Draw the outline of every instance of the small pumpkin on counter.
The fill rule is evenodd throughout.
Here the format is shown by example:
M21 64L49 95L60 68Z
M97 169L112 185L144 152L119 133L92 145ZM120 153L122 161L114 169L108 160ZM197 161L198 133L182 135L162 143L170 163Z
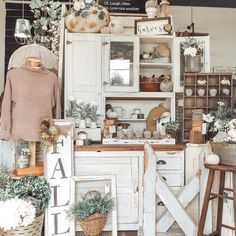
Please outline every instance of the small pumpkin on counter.
M208 155L207 155L205 159L205 164L209 164L216 165L220 163L220 159L218 155L213 153L212 153Z

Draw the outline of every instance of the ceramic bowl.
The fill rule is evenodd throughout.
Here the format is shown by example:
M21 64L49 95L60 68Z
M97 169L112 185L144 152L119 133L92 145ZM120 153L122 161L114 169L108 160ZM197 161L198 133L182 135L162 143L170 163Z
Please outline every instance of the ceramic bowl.
M216 96L217 94L217 89L213 88L209 90L209 95L212 96Z
M228 88L224 88L223 90L222 88L222 94L226 95L227 97L230 93L230 90Z
M188 89L185 89L185 95L188 96L192 96L193 92L194 91L190 88L186 88Z
M204 96L205 94L205 89L199 88L197 91L198 96Z

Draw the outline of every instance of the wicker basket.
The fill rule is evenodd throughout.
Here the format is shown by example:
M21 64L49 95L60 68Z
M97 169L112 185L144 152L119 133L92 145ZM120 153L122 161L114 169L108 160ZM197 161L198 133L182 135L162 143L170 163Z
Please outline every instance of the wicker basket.
M215 143L213 142L211 143L212 147L212 151L220 157L220 162L221 164L230 165L236 166L236 144L222 143Z
M44 218L44 214L40 214L40 215L36 217L34 221L31 225L19 227L17 229L3 232L3 236L37 236L41 236L43 223Z
M85 235L86 236L99 236L103 229L106 223L107 219L107 217L101 214L96 213L84 219L79 221L79 223Z

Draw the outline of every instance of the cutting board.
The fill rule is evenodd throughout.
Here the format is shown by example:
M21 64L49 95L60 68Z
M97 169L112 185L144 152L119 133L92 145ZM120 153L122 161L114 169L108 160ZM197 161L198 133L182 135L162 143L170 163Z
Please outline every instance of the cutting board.
M157 117L161 117L161 116L164 112L168 112L168 110L164 108L160 107L154 107L149 113L147 117L147 121L146 126L147 130L153 131L156 130L156 122L153 120Z

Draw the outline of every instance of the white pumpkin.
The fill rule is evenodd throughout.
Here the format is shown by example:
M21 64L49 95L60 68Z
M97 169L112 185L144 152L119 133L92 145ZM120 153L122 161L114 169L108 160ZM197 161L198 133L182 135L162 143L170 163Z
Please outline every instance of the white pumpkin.
M213 153L208 155L207 155L205 159L205 164L210 164L215 165L220 163L220 159L218 155Z
M96 4L91 6L87 7L82 10L81 10L80 14L77 14L76 11L72 11L66 16L65 21L66 26L69 32L73 32L78 33L76 32L87 33L95 33L100 32L101 28L104 27L108 26L110 19L109 13L107 9L102 6Z

